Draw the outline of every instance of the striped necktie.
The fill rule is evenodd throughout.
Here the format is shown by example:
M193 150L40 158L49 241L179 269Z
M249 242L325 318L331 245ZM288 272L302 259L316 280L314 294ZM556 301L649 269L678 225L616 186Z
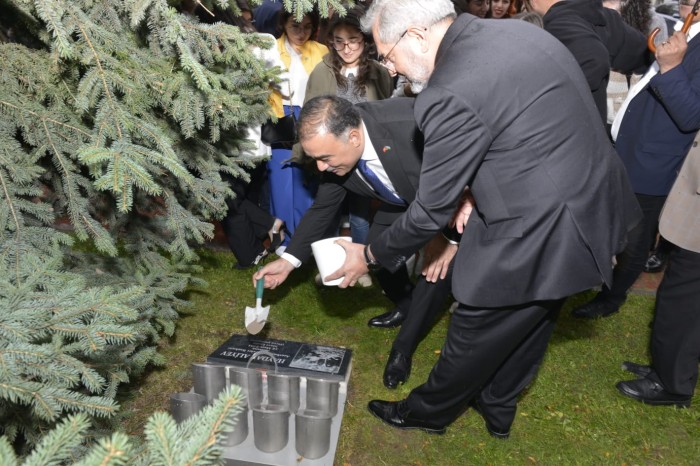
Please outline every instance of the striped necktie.
M381 198L393 204L406 205L406 202L400 197L392 192L378 177L369 167L366 160L360 159L357 166L365 179L368 183Z

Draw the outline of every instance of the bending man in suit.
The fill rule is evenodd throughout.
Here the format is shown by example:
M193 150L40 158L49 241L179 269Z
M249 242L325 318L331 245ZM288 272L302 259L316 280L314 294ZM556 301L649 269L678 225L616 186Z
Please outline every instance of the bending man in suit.
M335 96L320 96L308 101L300 113L299 122L299 139L306 155L314 159L323 177L314 203L301 220L296 233L281 258L267 265L253 276L254 281L264 276L266 288L274 288L283 282L292 270L311 256L311 243L324 237L324 233L332 224L347 193L352 192L382 201L374 218L368 237L369 242L385 230L404 212L416 193L422 153L422 136L417 129L412 115L413 99L401 98L359 104L354 106L346 100ZM384 385L392 389L407 379L410 373L411 357L418 343L430 328L439 312L443 309L450 292L450 281L447 277L449 264L456 251L456 246L441 234L437 234L427 249L423 268L428 277L420 276L414 289L404 265L389 273L386 269L377 271L377 279L387 295L396 305L399 313L407 316L393 344L383 377ZM365 162L385 186L375 187L362 167Z
M372 31L383 63L415 83L426 85L415 101L414 115L425 139L418 194L405 213L366 247L339 240L347 252L345 264L328 279L344 276L345 287L375 263L393 271L446 225L465 187L469 186L476 204L466 224L453 265L452 293L460 304L451 317L446 341L427 381L399 402L372 400L368 409L390 426L442 433L470 403L478 406L490 434L503 439L508 436L516 411L517 397L536 375L564 298L611 279L613 256L623 248L626 233L639 218L639 209L622 166L607 137L581 69L567 49L548 33L523 22L481 20L466 13L456 17L450 0L375 0L363 21L363 29ZM512 76L518 76L518 87L507 84Z

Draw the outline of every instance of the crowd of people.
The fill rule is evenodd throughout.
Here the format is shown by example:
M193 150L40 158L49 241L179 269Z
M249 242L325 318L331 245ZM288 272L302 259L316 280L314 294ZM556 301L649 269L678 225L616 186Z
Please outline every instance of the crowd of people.
M297 115L298 143L293 147L271 147L271 158L253 178L269 181L270 203L231 201L231 214L256 210L259 220L242 214L231 223L255 224L256 245L245 254L230 246L243 267L258 263L261 257L275 251L279 257L252 275L271 289L281 285L292 271L311 258L311 242L337 234L346 209L353 241L337 241L347 251L344 266L324 279L342 279L341 289L365 283L373 276L394 307L367 322L370 327L401 327L390 350L382 381L390 389L408 381L415 349L452 297L455 301L444 346L427 380L399 402L372 400L367 408L389 426L441 433L468 407L482 415L487 431L496 438L509 437L520 394L535 378L562 305L568 296L603 285L594 300L572 310L573 316L584 319L612 316L620 309L632 284L646 266L659 233L665 239L668 259L656 303L649 364L627 361L622 365L638 378L616 384L621 394L649 404L689 407L697 383L700 340L700 157L697 135L700 124L700 19L692 0L680 0L680 20L673 31L653 13L649 0L529 0L377 0L365 2L322 23L313 11L298 22L276 2L268 0L251 13L259 30L277 23L274 55L286 75L273 92L272 107L277 116ZM406 264L419 253L423 263L414 279ZM655 45L650 47L646 36L658 27Z

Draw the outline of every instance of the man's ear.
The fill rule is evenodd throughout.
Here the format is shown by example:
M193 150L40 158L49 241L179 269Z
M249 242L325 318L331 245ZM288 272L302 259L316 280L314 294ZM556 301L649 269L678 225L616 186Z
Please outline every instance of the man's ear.
M348 135L348 139L349 143L355 147L359 147L362 143L362 139L361 128L352 128L349 133Z
M428 51L429 47L427 28L415 27L410 27L407 31L407 35L411 36L415 38L419 41L421 47L421 51L424 53Z

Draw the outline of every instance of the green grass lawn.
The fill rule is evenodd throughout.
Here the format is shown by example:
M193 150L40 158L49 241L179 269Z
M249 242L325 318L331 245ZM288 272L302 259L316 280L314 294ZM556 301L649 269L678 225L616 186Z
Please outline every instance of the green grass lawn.
M523 396L509 441L490 438L479 415L469 410L440 436L414 431L400 431L384 425L367 411L366 404L373 399L400 400L425 380L438 355L450 317L447 313L417 349L409 382L393 391L382 386L381 377L390 346L398 330L369 329L366 320L390 308L390 304L377 287L344 290L314 285L314 264L297 270L282 287L265 293L262 305L272 305L268 324L260 336L353 348L354 360L335 464L359 466L390 465L506 465L535 464L558 465L584 464L637 465L700 465L700 395L696 394L690 409L647 406L619 395L614 386L618 380L634 378L619 367L624 359L647 363L649 327L653 309L653 297L632 295L618 315L592 322L571 319L568 310L593 296L590 291L567 300L539 375ZM244 333L244 308L255 304L252 271L234 270L232 254L202 251L203 277L210 287L191 291L188 297L194 306L180 319L176 335L160 349L168 361L167 367L153 371L131 385L122 402L124 417L121 428L131 434L140 435L146 420L155 410L168 410L169 394L191 389L190 363L201 362L232 333Z

